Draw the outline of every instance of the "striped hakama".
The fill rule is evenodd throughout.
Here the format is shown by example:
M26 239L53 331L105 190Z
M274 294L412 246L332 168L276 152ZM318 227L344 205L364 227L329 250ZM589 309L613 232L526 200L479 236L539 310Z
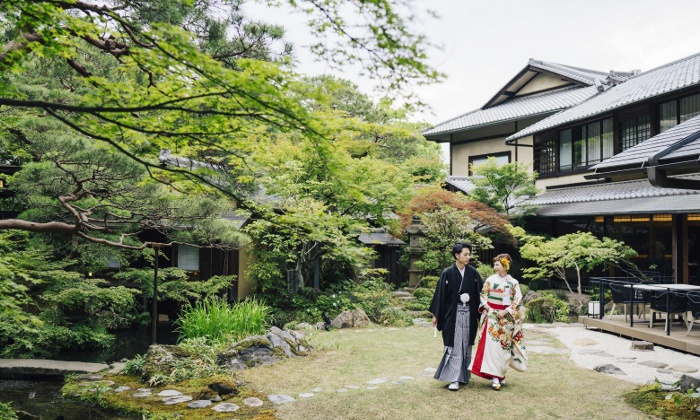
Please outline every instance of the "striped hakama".
M456 317L454 343L454 347L445 346L444 351L444 355L433 378L441 381L452 382L468 383L470 377L470 373L468 369L471 357L471 347L468 342L469 340L469 325L470 309L468 305L458 304Z

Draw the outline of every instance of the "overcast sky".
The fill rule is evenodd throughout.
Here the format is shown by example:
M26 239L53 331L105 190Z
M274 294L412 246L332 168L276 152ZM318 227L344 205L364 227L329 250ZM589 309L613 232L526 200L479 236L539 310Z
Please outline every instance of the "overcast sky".
M416 3L419 9L431 8L441 16L438 20L426 16L414 28L440 47L429 51L431 64L448 77L443 83L418 88L417 92L433 111L418 116L434 125L480 107L525 66L530 58L602 71L639 69L645 71L666 63L700 52L700 32L697 21L700 14L700 0L479 0L423 0ZM314 74L329 72L328 66L313 61L300 41L305 31L299 18L287 15L271 18L268 13L263 19L284 25L288 31L289 39L296 44L300 72ZM353 81L366 93L372 93L372 83L348 69L341 76Z

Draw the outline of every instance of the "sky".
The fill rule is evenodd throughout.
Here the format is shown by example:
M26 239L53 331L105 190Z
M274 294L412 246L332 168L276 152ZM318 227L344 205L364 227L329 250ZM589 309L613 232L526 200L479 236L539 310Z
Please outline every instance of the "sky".
M441 83L417 87L414 91L431 109L413 117L435 125L481 107L527 64L530 58L607 72L611 70L630 71L637 69L644 71L700 52L700 33L696 21L700 13L700 0L413 0L421 20L413 22L413 30L424 34L434 46L428 50L430 64L448 77ZM315 61L305 48L303 40L308 37L301 16L283 13L270 14L260 15L264 20L285 26L289 39L295 43L299 72L312 75L327 73L336 74L352 81L365 93L372 95L376 92L372 81L359 75L355 68L346 68L342 74L332 72L327 64ZM429 8L440 17L435 19L420 11Z

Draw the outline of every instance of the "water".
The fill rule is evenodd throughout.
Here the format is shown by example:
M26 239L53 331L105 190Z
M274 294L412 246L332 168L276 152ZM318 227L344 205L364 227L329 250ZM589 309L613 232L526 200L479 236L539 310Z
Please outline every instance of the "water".
M6 403L11 402L11 406L15 412L22 410L35 416L39 416L44 420L52 420L62 416L67 420L77 419L82 420L104 420L132 419L136 418L121 415L106 413L96 408L86 404L74 401L62 399L60 395L60 391L63 381L7 380L0 379L0 401Z
M57 360L77 361L88 362L104 362L109 363L125 359L130 359L137 355L146 353L151 343L151 333L149 327L148 331L140 330L133 330L123 331L115 333L116 338L110 348L72 351L66 351L58 354L51 358ZM157 331L157 344L175 344L177 341L177 334L173 332L171 324L159 324Z
M11 402L13 410L25 411L31 414L40 416L44 420L52 420L62 416L67 420L104 420L131 419L135 418L111 413L107 413L88 404L61 398L60 391L64 381L48 380L10 380L0 379L0 401L4 403ZM151 343L150 329L146 331L132 330L117 333L113 344L110 348L103 349L68 351L55 355L50 359L89 362L108 362L118 361L125 358L130 359L137 355L146 353ZM170 325L160 324L157 331L157 344L175 344L177 337Z

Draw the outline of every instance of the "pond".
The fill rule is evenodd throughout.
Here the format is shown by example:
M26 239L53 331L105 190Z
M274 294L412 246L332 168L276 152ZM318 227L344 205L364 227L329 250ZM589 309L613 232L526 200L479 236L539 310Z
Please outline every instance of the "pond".
M63 385L63 381L33 380L6 380L0 379L0 402L11 402L12 410L26 412L45 420L54 420L62 416L67 420L75 419L86 420L102 420L133 419L136 417L129 417L121 415L106 413L96 408L86 404L61 398L60 391Z
M0 379L0 401L4 403L11 402L14 410L19 410L40 416L44 420L53 420L63 415L65 419L96 420L132 419L135 418L105 412L87 404L61 398L60 391L64 382L53 380L12 380ZM63 360L89 362L105 362L109 363L121 360L125 358L130 359L137 355L146 353L151 342L150 329L147 333L142 330L131 330L116 333L116 338L113 345L106 349L101 349L63 352L51 358L55 360ZM159 344L176 344L177 336L170 325L160 324L157 333L157 340Z

